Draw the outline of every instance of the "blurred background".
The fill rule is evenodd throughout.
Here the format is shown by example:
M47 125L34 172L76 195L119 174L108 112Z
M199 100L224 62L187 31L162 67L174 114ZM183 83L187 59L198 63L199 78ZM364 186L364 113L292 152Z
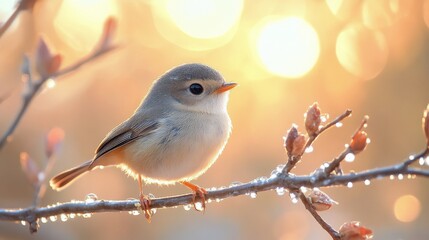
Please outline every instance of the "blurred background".
M203 187L226 186L235 181L246 182L261 176L268 176L277 165L287 161L282 138L291 124L296 123L303 132L303 115L309 105L316 101L320 103L322 110L333 118L348 108L354 109L353 116L344 121L344 127L331 129L315 143L313 152L304 156L303 161L292 171L297 174L307 174L339 154L365 115L370 115L368 133L372 143L353 162L343 164L343 171L358 171L398 163L424 148L425 139L421 129L422 111L429 102L429 0L327 0L323 1L279 0L257 1L231 0L55 0L38 0L32 13L24 11L0 40L0 96L10 95L0 106L0 132L5 131L20 105L22 89L20 70L23 53L33 58L38 37L43 36L50 48L62 55L65 67L89 54L100 36L105 19L113 15L119 23L115 41L120 48L68 75L54 80L35 98L9 143L0 152L0 208L18 208L31 206L33 191L19 165L19 153L25 151L42 166L45 160L44 136L51 127L61 127L65 132L65 140L50 177L55 174L89 159L105 134L131 114L156 78L172 67L188 62L200 62L219 70L227 81L239 82L240 86L231 91L229 109L234 128L228 144L222 155L207 173L193 182ZM282 239L330 239L328 234L322 229L300 203L293 204L287 194L279 197L274 191L259 193L255 199L244 196L226 199L220 203L209 203L204 214L179 208L157 211L150 225L142 215L133 216L125 212L96 214L89 219L77 218L64 223L60 220L43 224L37 234L29 235L28 226L0 221L0 239ZM358 220L375 232L375 239L428 239L429 208L423 203L429 201L429 179L383 180L365 186L362 182L350 188L342 187L323 189L340 204L320 215L336 229L345 221ZM48 189L40 205L73 200L84 200L87 193L95 193L99 199L124 199L138 197L138 184L115 167L91 172L60 193ZM146 185L144 190L160 197L189 192L181 185L165 187ZM13 11L16 1L4 0L0 2L0 22L4 22Z

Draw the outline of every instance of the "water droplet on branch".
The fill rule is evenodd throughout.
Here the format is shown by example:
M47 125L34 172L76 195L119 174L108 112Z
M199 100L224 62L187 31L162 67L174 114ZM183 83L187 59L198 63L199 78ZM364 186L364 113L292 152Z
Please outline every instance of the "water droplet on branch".
M88 193L90 194L87 194L85 199L85 203L92 203L96 201L97 201L98 198L96 194L92 193Z
M255 192L251 192L250 194L250 198L255 199L257 197L257 193Z
M189 211L190 210L192 206L189 204L183 206L185 211Z

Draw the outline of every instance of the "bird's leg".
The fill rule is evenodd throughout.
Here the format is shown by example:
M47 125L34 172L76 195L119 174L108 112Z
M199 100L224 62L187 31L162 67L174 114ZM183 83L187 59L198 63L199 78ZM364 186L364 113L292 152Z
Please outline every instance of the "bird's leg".
M151 222L151 214L152 216L150 209L151 200L145 195L143 193L143 186L142 179L141 175L139 175L138 180L139 187L140 193L139 191L139 196L141 207L144 213L146 218L149 223Z
M206 197L207 191L203 188L186 181L181 181L180 183L189 188L193 191L193 200L194 208L198 211L203 211L203 213L205 209ZM198 197L201 201L201 208L197 208L196 205L196 201Z

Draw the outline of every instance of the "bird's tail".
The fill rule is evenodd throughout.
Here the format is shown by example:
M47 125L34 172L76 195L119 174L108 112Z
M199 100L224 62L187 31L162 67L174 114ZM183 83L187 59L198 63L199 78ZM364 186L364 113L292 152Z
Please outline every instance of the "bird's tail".
M91 170L91 166L92 160L85 162L79 166L73 168L60 173L54 177L50 180L50 186L55 190L59 191L66 187L69 184L83 174Z

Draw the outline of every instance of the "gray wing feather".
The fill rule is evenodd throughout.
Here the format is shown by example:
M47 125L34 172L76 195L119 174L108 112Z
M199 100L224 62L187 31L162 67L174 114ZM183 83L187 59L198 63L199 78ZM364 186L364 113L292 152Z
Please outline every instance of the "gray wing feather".
M125 145L137 138L145 137L149 135L158 128L159 124L154 121L142 121L138 123L131 123L130 118L124 122L116 127L110 132L107 135L100 144L96 151L95 160L99 158L105 154L117 148Z

